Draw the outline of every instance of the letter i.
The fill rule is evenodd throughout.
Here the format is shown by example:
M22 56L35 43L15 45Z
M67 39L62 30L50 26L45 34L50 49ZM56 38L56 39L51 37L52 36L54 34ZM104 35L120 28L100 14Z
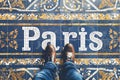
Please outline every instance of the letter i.
M81 32L79 32L80 38L80 44L79 51L86 51L87 50L86 45L86 38L87 32L85 32L85 28L81 28Z

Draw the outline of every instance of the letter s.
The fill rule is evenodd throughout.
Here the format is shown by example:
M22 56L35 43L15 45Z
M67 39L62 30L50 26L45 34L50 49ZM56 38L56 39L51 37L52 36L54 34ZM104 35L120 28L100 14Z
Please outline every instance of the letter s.
M91 33L90 36L90 40L93 42L94 42L94 43L91 43L89 45L90 49L94 51L97 51L101 49L103 45L102 39L101 41L100 39L95 37L95 35L99 35L97 36L102 37L103 35L101 32L95 31ZM97 47L94 46L94 44L95 42L97 44Z

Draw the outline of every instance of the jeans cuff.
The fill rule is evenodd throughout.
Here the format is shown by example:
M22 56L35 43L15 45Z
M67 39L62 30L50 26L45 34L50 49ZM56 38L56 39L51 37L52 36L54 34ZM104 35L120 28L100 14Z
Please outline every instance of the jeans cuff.
M44 67L44 69L47 69L54 72L58 72L56 71L58 70L56 65L54 64L56 63L51 62L47 62Z
M66 70L73 69L77 70L77 69L76 65L72 62L70 61L68 61L64 63L63 68Z

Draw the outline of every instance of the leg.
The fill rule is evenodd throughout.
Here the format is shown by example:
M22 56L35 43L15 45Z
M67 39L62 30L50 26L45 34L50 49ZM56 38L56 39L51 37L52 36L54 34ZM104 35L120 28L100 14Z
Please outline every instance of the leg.
M55 80L56 77L57 67L55 64L56 58L56 54L55 49L53 45L47 45L47 46L44 53L45 64L44 69L40 71L40 72L36 74L35 79L36 80Z
M67 44L64 48L62 52L63 63L64 63L62 67L62 71L61 69L62 73L61 71L60 76L61 79L59 80L85 80L83 78L77 70L77 68L75 64L74 63L75 56L75 52L74 48L72 44Z

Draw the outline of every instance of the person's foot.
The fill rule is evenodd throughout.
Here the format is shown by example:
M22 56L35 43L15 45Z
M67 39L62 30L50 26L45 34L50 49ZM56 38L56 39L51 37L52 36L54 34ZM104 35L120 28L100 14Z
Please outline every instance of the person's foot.
M69 61L73 61L74 63L75 55L75 51L73 45L69 43L70 44L66 44L62 52L63 63L64 62Z
M55 47L52 45L50 44L46 46L45 50L44 59L45 57L45 62L52 61L50 62L55 62L56 60L56 54Z

